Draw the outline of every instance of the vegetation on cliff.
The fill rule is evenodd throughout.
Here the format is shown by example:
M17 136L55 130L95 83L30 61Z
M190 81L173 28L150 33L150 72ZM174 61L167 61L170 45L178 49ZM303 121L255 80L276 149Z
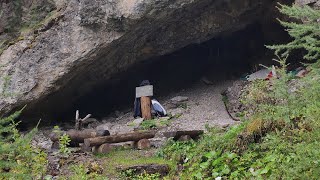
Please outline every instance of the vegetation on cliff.
M1 17L0 24L0 55L6 49L10 46L24 39L24 36L28 34L33 35L35 29L37 29L43 25L48 18L52 15L54 10L56 9L55 4L52 0L48 0L40 1L35 0L24 2L21 0L13 0L10 2L0 2L0 19Z

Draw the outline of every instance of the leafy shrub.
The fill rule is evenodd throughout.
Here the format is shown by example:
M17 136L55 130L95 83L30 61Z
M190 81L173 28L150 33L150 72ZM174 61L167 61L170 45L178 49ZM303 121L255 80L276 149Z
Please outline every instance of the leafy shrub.
M88 167L84 164L79 164L75 165L72 165L70 168L72 174L73 175L65 179L78 180L89 180L93 179L98 180L107 180L108 178L96 172L90 172Z
M21 135L16 128L18 124L14 121L19 115L22 111L19 111L6 118L0 118L0 179L32 179L30 178L38 179L42 179L46 171L47 163L47 155L41 149L35 148L31 146L31 141L33 136L37 130L36 128L27 134L25 135Z
M146 120L142 121L141 125L140 123L140 128L144 130L155 129L166 126L170 124L170 121L167 119L153 119L149 120Z
M127 170L122 172L121 175L123 179L138 180L159 180L161 176L160 175L159 173L151 174L149 174L145 172L141 174L136 174L134 170L133 169L129 169Z

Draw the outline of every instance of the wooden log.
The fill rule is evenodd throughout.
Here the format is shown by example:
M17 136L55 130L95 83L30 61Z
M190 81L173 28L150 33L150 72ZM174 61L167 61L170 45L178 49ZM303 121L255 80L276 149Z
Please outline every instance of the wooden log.
M133 141L126 141L128 142L124 142L109 144L113 147L111 148L123 150L124 149L133 149L135 144L135 142Z
M116 143L130 141L138 141L141 139L147 139L155 137L156 131L148 131L146 132L136 132L124 134L115 135L98 137L85 139L84 142L84 146L89 147L98 146L102 144L109 143Z
M113 149L113 146L110 144L106 143L99 146L96 146L92 148L93 153L97 153L104 154L110 153Z
M157 173L161 175L161 177L168 175L169 171L170 171L170 167L166 164L147 164L143 165L137 165L124 168L122 167L118 167L117 169L123 172L129 170L133 170L134 174L138 175L146 173L149 174L155 174Z
M141 106L142 118L146 119L144 120L148 120L152 119L151 110L151 98L146 96L142 96L141 99Z
M73 129L69 130L65 133L70 137L71 140L71 143L83 143L84 141L84 139L97 137L101 136L105 136L110 135L110 132L107 130L103 130L87 129L80 131ZM52 133L50 136L51 141L55 142L58 141L59 141L59 134L56 133Z
M204 133L204 131L202 130L192 130L190 131L179 131L165 132L163 133L165 137L169 138L172 137L173 137L174 140L178 140L181 136L185 135L189 135L192 139L197 139L200 135Z
M135 143L136 148L140 150L149 149L151 146L151 144L149 140L147 139L143 139L139 140L139 141Z

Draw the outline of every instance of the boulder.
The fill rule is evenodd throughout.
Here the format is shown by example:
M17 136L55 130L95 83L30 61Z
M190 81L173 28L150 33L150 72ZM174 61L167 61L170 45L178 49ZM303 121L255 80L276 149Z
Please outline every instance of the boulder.
M67 0L55 0L55 8L40 27L13 42L0 56L0 77L10 77L0 79L0 92L10 92L11 96L6 96L0 99L0 114L7 113L28 104L23 114L22 121L28 118L28 123L37 122L41 117L44 123L50 116L52 121L57 115L62 114L72 107L78 99L114 78L120 73L135 65L153 57L167 54L193 43L200 43L222 34L239 30L251 23L258 21L265 12L263 10L270 6L270 0L244 0L240 1L210 0L191 0L177 1L165 0L161 1L147 0ZM6 11L4 16L0 16L0 22L7 22L3 17L9 17L10 11ZM30 1L23 1L23 8ZM44 0L37 0L37 2L48 2ZM0 31L4 32L4 28L0 26ZM6 6L1 2L1 6Z
M134 127L134 129L138 129L141 123L143 122L144 118L139 118L135 119L132 123L129 123L130 126L132 124Z

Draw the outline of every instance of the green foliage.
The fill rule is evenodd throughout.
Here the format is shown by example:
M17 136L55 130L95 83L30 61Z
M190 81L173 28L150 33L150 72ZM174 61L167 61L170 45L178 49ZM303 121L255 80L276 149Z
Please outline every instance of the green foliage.
M108 180L108 178L102 175L97 173L98 172L90 172L88 167L86 165L82 164L78 164L76 165L72 165L70 168L72 175L66 179L77 180L89 180L93 179L98 180Z
M282 66L277 70L277 76L281 77L278 79L273 79L270 81L265 81L259 80L252 83L250 88L247 91L248 93L244 95L243 103L247 104L247 106L252 108L251 110L254 114L255 118L259 117L259 119L275 121L284 121L287 123L291 122L292 119L296 118L300 118L301 112L301 97L304 97L303 91L291 92L291 86L298 86L298 84L291 83L291 75L286 73L286 60L285 59L276 61Z
M54 126L53 132L57 134L59 137L59 153L61 153L61 155L68 157L70 155L71 151L68 147L68 145L70 145L71 140L69 136L65 133L64 133L60 130L59 126Z
M46 24L49 20L53 18L53 14L56 13L55 8L55 3L51 0L44 0L39 3L39 2L34 3L28 8L23 7L24 3L22 0L12 0L12 2L8 2L13 4L13 8L12 15L8 19L7 24L4 28L4 32L8 35L6 40L0 43L0 54L10 46L24 39L23 34L26 32L30 33ZM2 11L0 9L0 16L2 15ZM28 45L31 46L33 45Z
M62 155L67 156L69 156L71 152L72 151L68 148L68 144L69 145L71 141L70 137L66 134L64 134L60 136L59 139L59 151Z
M305 59L312 60L318 59L320 56L320 21L319 23L320 15L320 11L312 8L308 6L295 6L297 5L289 6L279 4L279 10L284 14L290 16L288 17L298 20L295 22L286 22L279 20L282 25L287 28L289 34L294 40L287 44L268 46L271 49L275 50L275 53L284 57L288 56L291 51L297 49L303 49L307 51L306 55L304 57Z
M37 148L31 147L31 142L33 135L37 132L36 128L27 134L22 136L18 131L16 127L19 124L14 121L20 115L21 111L19 111L6 118L0 118L0 179L32 179L30 178L38 179L42 179L46 171L47 160L47 156L44 152Z
M169 119L153 119L149 120L145 120L140 124L140 128L144 130L154 129L166 126L168 126L170 122Z
M136 175L134 171L135 170L129 169L127 170L123 172L122 171L122 176L124 179L137 180L160 180L160 174L156 173L157 174L149 174L145 172L142 174L140 174Z
M274 78L268 81L256 80L249 87L242 100L249 109L245 114L250 119L239 126L233 127L225 133L218 130L212 129L198 142L183 143L179 142L171 142L159 152L160 156L174 161L179 164L183 165L184 169L179 175L184 179L212 179L216 178L229 179L318 179L320 172L320 165L319 161L320 153L319 147L320 133L319 119L320 115L320 61L306 67L309 72L304 78L297 78L288 73L286 59L290 51L301 48L306 50L305 59L318 60L320 51L319 26L320 12L309 7L292 7L281 5L281 11L291 17L302 20L305 24L280 22L287 28L289 33L294 39L290 44L270 46L271 49L275 49L278 56L280 67L276 69L278 78ZM240 143L247 140L246 144Z
M171 170L174 169L174 165L171 161L158 157L147 155L146 151L138 151L130 149L126 149L128 150L121 150L113 151L107 154L100 154L96 155L100 160L100 162L103 162L102 165L106 171L105 172L108 177L114 177L114 179L120 179L124 179L123 176L123 172L122 174L122 178L121 177L117 168L118 167L120 166L124 168L129 167L134 165L145 164L168 164Z
M13 96L13 93L9 92L8 87L9 89L10 77L8 76L6 76L4 77L3 78L2 91L0 93L0 97L4 97L4 98L8 97Z

